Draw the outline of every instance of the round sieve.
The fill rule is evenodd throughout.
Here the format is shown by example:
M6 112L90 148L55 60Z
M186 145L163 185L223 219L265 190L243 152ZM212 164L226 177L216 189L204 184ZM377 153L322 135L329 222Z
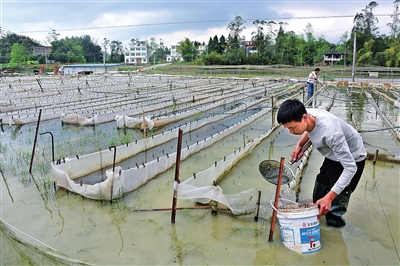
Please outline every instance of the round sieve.
M272 160L263 160L259 165L259 171L265 180L276 185L278 180L280 167L280 163L278 161ZM284 165L282 175L282 184L286 184L290 182L293 178L294 176L293 172L288 166Z

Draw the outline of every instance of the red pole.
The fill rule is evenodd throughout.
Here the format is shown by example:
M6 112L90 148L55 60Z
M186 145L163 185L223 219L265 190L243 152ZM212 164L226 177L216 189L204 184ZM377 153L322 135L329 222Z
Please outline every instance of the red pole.
M276 220L276 216L277 214L276 210L278 207L278 203L280 195L280 188L282 180L283 169L284 165L284 157L281 157L279 173L278 177L276 190L275 197L273 214L272 216L270 230L269 238L269 242L272 242L273 240L274 229Z
M177 196L178 190L177 192L177 187L175 187L175 184L179 183L179 170L180 166L181 148L183 131L180 128L179 130L178 136L177 153L176 159L175 174L174 190L173 194L172 211L171 219L171 223L175 223L176 208Z

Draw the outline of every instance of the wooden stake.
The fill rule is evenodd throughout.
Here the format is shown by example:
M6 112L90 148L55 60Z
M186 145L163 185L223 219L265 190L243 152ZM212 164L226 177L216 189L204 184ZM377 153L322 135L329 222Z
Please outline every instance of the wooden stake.
M379 150L380 149L377 149L374 156L373 163L374 165L376 162L377 158Z
M281 157L279 173L277 182L276 189L274 205L275 208L274 208L272 217L271 222L269 238L269 242L272 242L273 240L273 236L276 219L276 215L277 215L276 209L278 208L278 203L280 195L280 188L282 180L282 177L284 165L284 157Z
M179 129L178 137L177 152L175 170L175 184L178 184L179 182L179 173L180 163L181 151L182 137L183 133L182 129ZM176 209L177 196L178 192L177 186L174 185L173 197L172 208L171 223L175 223Z
M31 158L30 166L29 171L30 174L32 174L32 168L34 157L35 150L36 146L38 133L39 129L40 121L41 117L42 109L40 109L39 112L38 120L36 130L34 142Z
M259 189L258 194L257 205L256 214L254 218L254 222L257 222L258 220L259 212L260 204L261 196L261 192Z
M146 122L145 117L144 110L142 110L142 116L143 122L142 122L144 126L143 130L144 132L144 138L148 137L146 135Z

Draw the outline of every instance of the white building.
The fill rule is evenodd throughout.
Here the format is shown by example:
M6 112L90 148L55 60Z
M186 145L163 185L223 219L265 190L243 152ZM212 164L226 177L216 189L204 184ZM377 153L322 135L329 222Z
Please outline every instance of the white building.
M175 60L178 61L184 61L180 53L177 51L178 45L172 45L170 51L170 55L167 55L167 59L166 60L167 62L171 62ZM197 54L200 55L206 52L207 46L208 45L199 45L197 48Z
M336 64L341 60L345 60L344 59L348 54L349 53L342 51L330 50L324 52L324 56L323 65L330 66L332 66Z
M176 45L172 45L170 51L170 55L167 55L166 61L169 62L171 62L175 60L178 61L183 61L183 59L181 55L179 54L177 50L178 46Z
M70 65L65 65L61 67L60 66L59 72L60 74L69 75L83 74L100 73L114 72L118 72L118 68L121 64L72 64Z
M125 64L132 64L139 65L148 64L150 55L149 52L149 47L143 43L139 43L133 46L131 45L130 44L129 48L125 48L125 52L124 55L125 61L124 59Z
M197 54L200 55L205 53L207 48L207 45L202 45L204 44L200 45L197 47Z

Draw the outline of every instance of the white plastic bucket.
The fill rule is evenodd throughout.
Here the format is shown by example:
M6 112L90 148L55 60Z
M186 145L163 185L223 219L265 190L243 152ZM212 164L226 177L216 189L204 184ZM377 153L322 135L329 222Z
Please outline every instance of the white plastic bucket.
M279 207L291 205L300 205L299 203L284 199L279 199L278 208L279 209L275 209L273 200L270 201L272 207L276 210L280 225L280 230L282 243L289 249L304 254L310 254L318 251L321 249L320 228L319 221L317 218L319 211L318 207L298 208L281 210Z

